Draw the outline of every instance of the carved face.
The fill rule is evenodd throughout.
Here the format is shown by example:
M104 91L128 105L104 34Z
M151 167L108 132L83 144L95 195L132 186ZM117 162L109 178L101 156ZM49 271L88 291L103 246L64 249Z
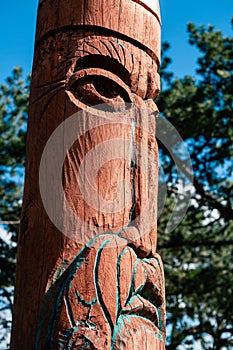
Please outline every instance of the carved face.
M35 97L33 107L40 106L41 116L41 129L47 122L46 118L54 117L54 110L58 111L55 119L51 120L49 133L50 135L61 122L77 112L81 115L96 114L100 109L103 116L107 113L112 123L97 126L86 132L74 142L66 157L63 169L63 186L66 199L74 212L82 221L91 226L91 234L88 239L100 233L108 231L118 232L124 228L141 213L147 201L148 187L155 187L156 173L153 180L146 177L147 169L142 169L130 159L132 152L132 142L143 139L147 143L147 136L140 136L141 131L136 127L136 131L132 130L132 119L136 122L137 117L128 112L132 105L142 106L150 103L150 108L157 110L153 100L159 94L159 77L157 73L158 65L150 55L138 47L120 38L104 35L99 35L85 32L84 38L79 32L67 31L49 36L40 44L40 52L35 63L37 70L38 78L34 91L38 91L39 97ZM84 185L77 176L82 163L94 147L98 152L86 163ZM108 151L98 150L99 145L106 145L106 142L111 142ZM153 150L157 158L157 146L155 140L150 136ZM98 198L93 205L94 192L98 193ZM117 148L122 156L117 156L114 148ZM49 77L42 72L46 71L52 72ZM122 124L125 117L129 122ZM82 129L82 122L77 121ZM119 140L113 144L114 139Z

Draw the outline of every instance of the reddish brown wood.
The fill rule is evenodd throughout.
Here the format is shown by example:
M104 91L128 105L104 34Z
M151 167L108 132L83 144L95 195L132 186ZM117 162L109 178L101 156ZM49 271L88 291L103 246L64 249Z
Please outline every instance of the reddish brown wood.
M158 151L155 136L155 125L157 108L153 101L159 93L160 19L158 1L100 0L41 0L39 5L28 122L26 179L18 251L16 286L11 350L90 349L136 349L140 350L165 349L165 305L163 272L161 259L156 252L157 174ZM57 160L64 151L63 167L60 168ZM57 189L57 177L62 189L62 197ZM59 137L55 138L57 130L61 130ZM68 219L71 212L75 220ZM83 170L85 176L79 177ZM49 147L51 140L55 140Z

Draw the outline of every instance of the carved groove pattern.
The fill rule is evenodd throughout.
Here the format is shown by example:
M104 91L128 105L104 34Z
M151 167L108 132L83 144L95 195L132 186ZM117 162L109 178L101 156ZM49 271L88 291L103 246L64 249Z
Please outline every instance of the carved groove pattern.
M121 237L110 234L97 237L84 247L61 276L49 290L46 295L37 336L36 350L49 349L67 350L72 349L128 349L129 343L127 322L137 322L137 327L147 324L147 331L153 333L154 338L163 342L165 333L164 324L164 298L163 291L164 287L163 274L161 267L161 261L158 255L154 258L138 259L134 251L127 244L126 240L124 244ZM64 331L61 330L61 325L56 323L63 308L66 310L67 320L63 319ZM117 253L108 247L113 241L118 242L120 248ZM107 276L116 270L114 279L109 286ZM84 284L91 276L94 271L94 278L93 283ZM126 263L127 261L127 283L123 282ZM108 325L99 323L101 313ZM42 329L49 324L50 330ZM147 349L140 343L141 349ZM111 261L107 261L111 253ZM46 340L42 335L47 334ZM111 263L111 270L107 269Z

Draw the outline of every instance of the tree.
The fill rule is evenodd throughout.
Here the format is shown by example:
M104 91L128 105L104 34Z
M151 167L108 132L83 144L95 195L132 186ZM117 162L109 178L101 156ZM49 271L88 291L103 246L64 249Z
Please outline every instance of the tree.
M157 103L160 110L177 129L188 146L194 169L194 180L190 207L182 223L172 233L166 233L165 228L172 209L177 188L174 166L165 149L161 144L163 166L168 186L166 205L159 221L159 249L165 264L168 323L168 349L193 349L196 341L201 342L202 349L231 349L233 345L232 257L233 229L232 193L233 185L232 171L233 135L232 127L233 97L233 38L225 37L211 26L197 28L192 24L188 25L190 43L200 50L196 78L187 76L181 79L175 79L168 69L170 60L167 56L168 45L164 43L164 56L161 72L164 88ZM5 86L1 88L0 125L2 136L0 143L2 160L0 169L1 191L1 221L18 221L21 202L21 178L24 160L25 125L27 106L29 80L23 83L21 70L16 69ZM14 277L15 248L1 240L1 277L0 281L1 291L9 291L8 287L12 285ZM6 228L15 242L18 225L7 225ZM21 119L22 124L15 123Z
M30 79L28 76L25 81L23 80L22 71L19 67L15 67L10 77L7 78L6 84L0 86L0 131L1 135L0 144L0 153L1 157L0 170L0 223L6 232L0 236L0 307L1 315L5 315L4 311L8 310L12 311L12 299L15 271L15 262L17 235L19 227L20 214L22 199L22 194L25 157L25 141L26 131L27 109L29 93L29 85ZM11 324L10 319L0 316L0 342L4 340Z
M192 349L195 340L200 340L203 349L230 349L233 345L233 319L231 311L233 307L232 294L232 274L233 214L232 203L233 179L232 172L233 138L232 124L233 108L233 38L224 36L211 25L207 28L203 26L197 27L190 23L188 27L190 44L198 48L201 54L198 60L197 74L195 78L188 75L181 79L174 79L167 69L170 60L165 57L161 72L166 84L166 89L160 96L158 103L160 110L176 128L188 146L192 161L194 176L191 205L184 220L179 227L169 234L164 234L165 226L169 213L169 209L162 214L159 224L159 242L161 254L164 258L167 284L167 303L169 336L168 340L169 344L168 349L177 349L180 343L186 344L186 348ZM176 190L174 166L163 148L163 165L169 185L169 194L167 200L167 208L171 208ZM190 174L183 168L184 172L188 178Z

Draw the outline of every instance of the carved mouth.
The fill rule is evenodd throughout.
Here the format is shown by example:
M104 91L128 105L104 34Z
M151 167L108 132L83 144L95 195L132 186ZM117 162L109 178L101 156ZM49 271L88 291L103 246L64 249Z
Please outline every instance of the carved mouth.
M158 310L157 312L157 307L149 301L140 295L138 294L137 294L130 298L125 307L122 308L121 313L124 314L141 316L142 317L148 319L153 322L157 327L159 322Z

